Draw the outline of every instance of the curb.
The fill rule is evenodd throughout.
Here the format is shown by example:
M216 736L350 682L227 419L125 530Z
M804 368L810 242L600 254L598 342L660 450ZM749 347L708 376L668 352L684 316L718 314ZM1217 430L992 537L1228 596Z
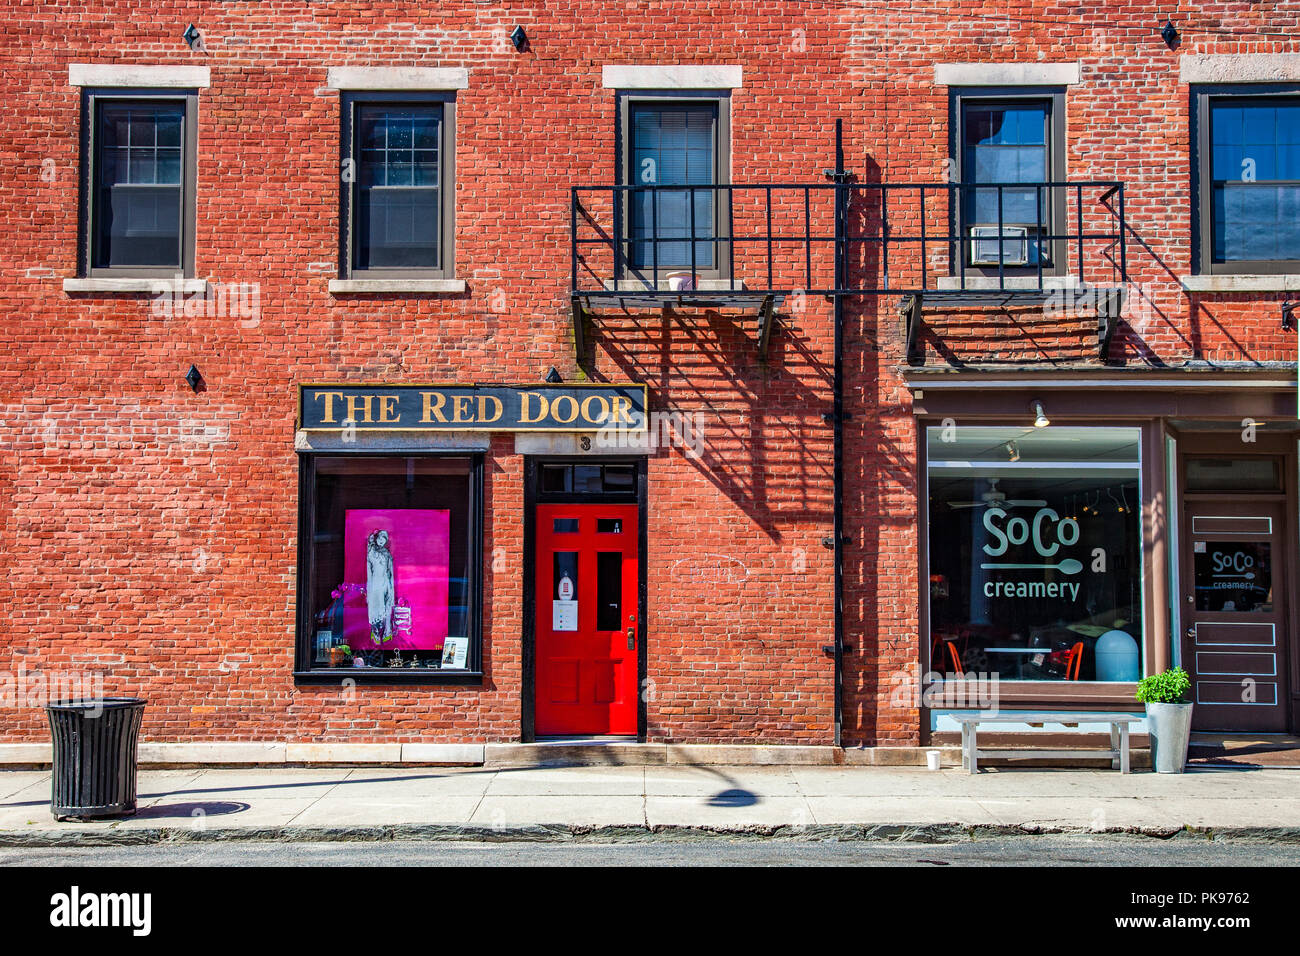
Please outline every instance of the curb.
M587 826L563 824L544 824L498 827L479 827L451 824L406 824L348 827L235 827L204 829L189 827L156 827L121 830L0 830L0 847L94 847L217 842L274 842L278 843L432 841L457 842L610 843L662 842L666 840L773 840L819 842L874 842L953 843L1000 838L1054 835L1077 836L1121 836L1162 840L1243 841L1300 844L1300 827L1126 827L1096 828L1035 824L975 825L948 823L922 824L879 824L711 827L674 825L644 826Z

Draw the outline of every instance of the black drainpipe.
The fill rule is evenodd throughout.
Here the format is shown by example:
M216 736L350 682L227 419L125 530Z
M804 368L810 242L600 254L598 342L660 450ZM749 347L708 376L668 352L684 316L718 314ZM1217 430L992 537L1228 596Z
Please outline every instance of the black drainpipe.
M834 693L834 747L843 747L843 671L845 647L844 640L843 583L843 550L847 539L844 533L843 504L843 423L845 419L843 395L843 303L847 280L848 259L846 245L847 220L850 191L846 186L849 176L844 165L841 118L835 122L835 169L828 172L835 185L835 292L833 296L834 343L833 348L833 406L831 415L833 428L833 543L834 613L833 617Z

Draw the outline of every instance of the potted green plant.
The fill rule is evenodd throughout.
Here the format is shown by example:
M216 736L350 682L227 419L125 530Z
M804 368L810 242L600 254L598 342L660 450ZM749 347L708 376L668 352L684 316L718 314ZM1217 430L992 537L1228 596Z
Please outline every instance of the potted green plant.
M1182 773L1186 764L1190 735L1193 704L1187 699L1191 686L1189 675L1180 666L1144 678L1139 682L1135 698L1146 705L1148 727L1151 743L1154 769L1159 773Z

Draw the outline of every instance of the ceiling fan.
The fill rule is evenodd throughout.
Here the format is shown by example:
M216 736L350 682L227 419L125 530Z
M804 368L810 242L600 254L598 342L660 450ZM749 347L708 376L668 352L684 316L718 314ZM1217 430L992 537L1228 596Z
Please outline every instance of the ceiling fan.
M980 495L980 500L949 502L949 507L953 509L963 509L982 506L991 507L1046 507L1047 501L1040 499L1008 499L1004 493L998 490L998 478L989 478L990 490Z

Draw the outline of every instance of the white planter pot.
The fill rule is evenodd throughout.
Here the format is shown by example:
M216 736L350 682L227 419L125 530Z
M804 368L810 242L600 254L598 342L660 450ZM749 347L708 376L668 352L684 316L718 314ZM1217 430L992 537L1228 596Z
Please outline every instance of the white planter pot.
M1193 703L1147 703L1146 708L1148 728L1150 736L1154 770L1159 773L1183 773L1186 763L1190 737Z

